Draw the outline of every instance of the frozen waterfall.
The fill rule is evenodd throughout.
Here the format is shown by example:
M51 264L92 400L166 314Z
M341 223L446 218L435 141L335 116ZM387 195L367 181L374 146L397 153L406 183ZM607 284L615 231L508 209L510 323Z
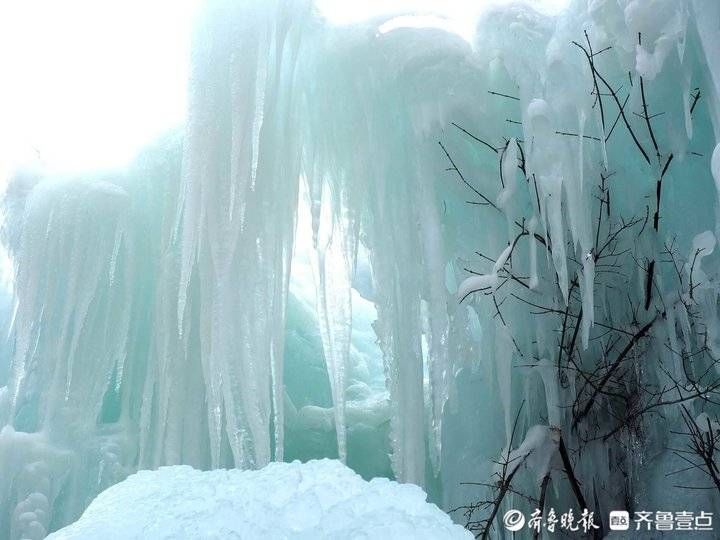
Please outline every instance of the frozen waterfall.
M9 339L0 350L0 539L40 538L77 519L98 493L139 470L185 464L200 469L258 469L273 461L337 457L365 478L385 476L424 487L433 501L478 535L502 533L501 512L513 507L590 509L604 534L610 509L720 511L720 485L702 464L689 467L677 449L704 437L720 444L715 418L720 412L720 328L717 239L720 234L720 6L712 0L576 0L555 16L518 3L496 7L481 13L471 42L443 24L401 12L351 24L332 24L307 0L208 0L194 26L187 122L143 150L126 170L76 175L25 169L15 172L5 193L3 241L14 276L0 299L0 320Z

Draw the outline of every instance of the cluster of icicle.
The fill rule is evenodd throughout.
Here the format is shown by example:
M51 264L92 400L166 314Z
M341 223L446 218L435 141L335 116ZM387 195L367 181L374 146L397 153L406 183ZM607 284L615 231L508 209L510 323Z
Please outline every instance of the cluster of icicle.
M517 307L503 312L526 330L515 336L481 297L459 302L473 290L496 287L521 216L533 216L525 225L532 235L552 237L552 252L539 252L535 242L524 242L514 256L528 262L530 288L543 287L543 276L556 275L565 299L575 272L566 261L591 251L595 184L602 168L623 168L624 183L635 173L643 180L626 190L616 207L633 210L655 187L631 150L595 144L599 125L584 57L569 44L587 27L597 50L612 46L608 68L616 79L631 73L677 81L654 94L684 131L662 135L678 156L687 156L693 130L713 139L708 122L696 129L684 104L701 79L712 114L716 114L720 69L703 58L718 58L720 41L697 13L718 11L710 2L642 1L578 1L559 18L546 18L516 6L492 13L481 23L474 47L456 35L434 28L381 29L384 19L346 27L331 27L303 0L211 0L198 22L193 53L188 121L183 140L168 140L145 153L128 173L83 180L22 177L9 188L6 239L15 267L11 375L0 393L0 537L35 538L77 517L94 494L139 468L185 463L201 468L258 467L283 458L285 392L283 378L285 322L298 204L310 205L319 326L330 383L339 458L347 457L345 398L352 325L352 294L359 245L369 254L377 319L374 328L383 356L391 407L392 466L397 479L422 485L442 470L447 491L474 452L488 458L500 448L482 435L499 432L508 444L518 402L530 396L550 425L568 425L566 399L547 359L537 364L542 386L512 377L517 348L543 357L557 345L554 324ZM706 161L694 169L700 180L687 190L710 206L692 224L687 250L695 233L715 228L713 208L716 196ZM605 297L595 298L593 257L583 257L579 279L584 313L618 308ZM526 169L537 178L538 192L529 191L517 168L517 140L524 141ZM479 248L496 262L479 276L467 276ZM454 124L499 147L508 136L501 162ZM469 366L482 375L473 389L458 384L457 374L470 381ZM456 411L470 419L476 403L483 407L482 423L465 424ZM594 318L584 317L581 342L588 347ZM666 223L682 222L683 211L669 206ZM689 32L698 37L696 50L684 51ZM635 45L640 31L647 46Z

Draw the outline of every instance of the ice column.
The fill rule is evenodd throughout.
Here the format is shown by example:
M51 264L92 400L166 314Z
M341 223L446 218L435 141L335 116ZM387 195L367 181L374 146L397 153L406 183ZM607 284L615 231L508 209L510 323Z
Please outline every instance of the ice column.
M344 463L347 456L346 442L345 403L346 370L350 352L352 325L351 287L357 243L357 232L349 220L346 203L337 198L337 203L340 207L333 217L331 207L330 196L331 186L326 186L325 196L322 200L319 227L316 236L317 263L315 267L317 293L318 319L334 406L334 415L339 457Z
M223 439L228 441L236 467L260 467L272 459L271 428L274 432L275 457L281 460L283 443L282 368L285 307L297 204L299 165L293 89L295 57L299 43L298 27L303 7L297 2L246 2L214 1L209 5L200 24L194 50L191 95L180 204L178 211L182 252L178 312L180 331L187 332L193 310L199 312L200 336L200 351L206 387L213 467L219 465Z

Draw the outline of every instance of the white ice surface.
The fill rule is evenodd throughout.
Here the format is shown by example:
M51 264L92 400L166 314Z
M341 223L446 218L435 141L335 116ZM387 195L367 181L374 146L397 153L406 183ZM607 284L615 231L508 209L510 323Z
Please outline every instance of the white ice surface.
M436 506L426 502L426 495L418 486L377 478L368 482L338 461L325 459L307 462L273 463L258 471L224 470L200 471L187 466L163 467L155 471L141 471L101 493L77 522L49 536L52 540L83 539L123 540L190 539L330 539L449 539L472 538L471 534L455 523Z

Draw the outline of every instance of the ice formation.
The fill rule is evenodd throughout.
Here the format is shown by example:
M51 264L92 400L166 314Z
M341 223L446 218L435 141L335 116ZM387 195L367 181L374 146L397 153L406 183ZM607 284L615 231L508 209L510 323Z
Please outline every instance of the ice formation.
M522 456L515 480L537 497L538 476L551 478L555 506L588 505L601 517L610 509L657 504L718 508L717 494L674 490L666 473L683 467L670 451L685 418L715 417L720 332L717 269L720 102L720 7L712 0L577 0L558 16L544 16L520 4L490 10L480 18L472 44L445 28L406 26L393 15L343 27L329 24L304 0L210 0L196 26L187 127L148 148L128 171L77 177L18 172L6 195L4 240L15 270L12 299L4 302L11 346L0 362L0 452L0 538L38 538L76 519L96 494L139 469L185 464L199 469L264 467L271 461L337 456L365 477L386 476L421 486L446 511L487 495L462 481L488 482L501 455ZM569 467L580 482L568 488Z
M156 471L141 471L105 491L95 499L77 522L49 536L56 540L100 538L124 540L139 539L230 538L307 539L344 538L455 539L472 538L471 534L455 523L436 506L426 502L426 494L413 484L401 484L382 478L367 481L337 461L324 459L306 462L272 463L258 471L223 470L199 471L187 466L162 467Z

